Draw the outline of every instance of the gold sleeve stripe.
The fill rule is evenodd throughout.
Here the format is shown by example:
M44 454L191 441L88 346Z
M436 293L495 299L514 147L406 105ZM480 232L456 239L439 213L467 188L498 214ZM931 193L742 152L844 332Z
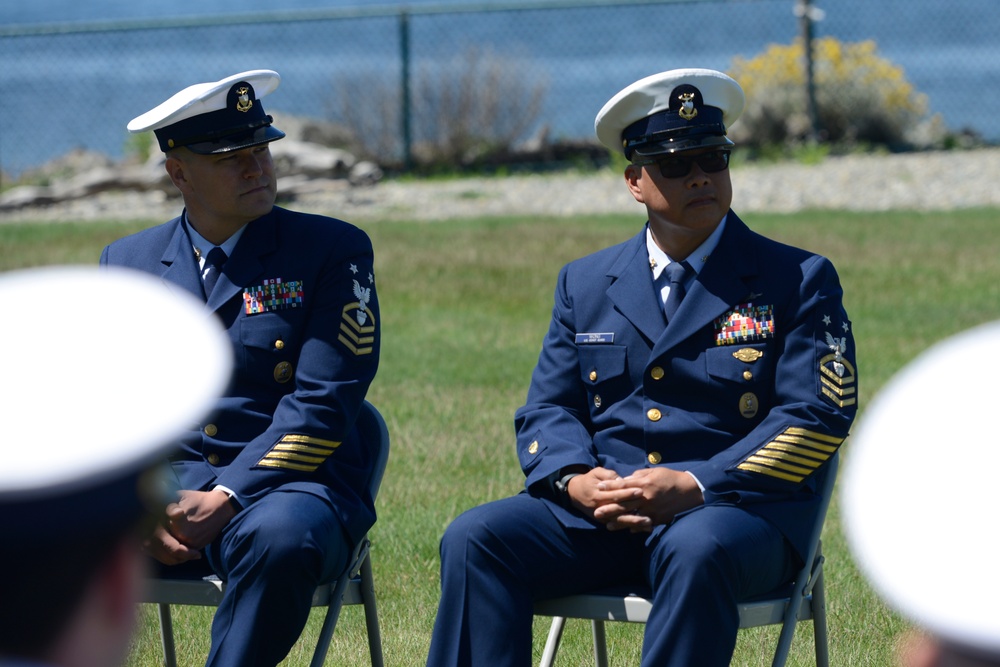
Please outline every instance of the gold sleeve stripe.
M301 456L320 456L324 458L328 456L333 451L328 449L296 445L287 445L279 444L274 447L272 451L278 452L278 451Z
M856 398L844 399L825 386L821 388L822 394L831 400L836 405L841 408L850 406L856 404Z
M346 348L356 356L373 354L375 338L374 334L376 329L374 314L365 307L364 311L365 321L371 323L364 326L357 321L359 311L363 308L359 302L353 302L344 306L338 339Z
M820 466L825 460L820 460L810 459L789 454L785 454L779 459L775 459L808 467L814 469ZM776 448L768 448L759 451L756 456L765 456L772 459L776 458L774 455L777 450Z
M820 379L825 388L835 393L840 396L849 395L853 395L856 391L855 387L842 387L825 377L821 377Z
M832 436L798 427L789 427L783 434L803 437L832 444L838 446L845 440L842 437Z
M270 451L264 458L264 460L285 461L295 461L306 464L313 464L318 465L323 463L327 457L322 457L310 456L292 452L288 452Z
M845 439L796 427L791 427L739 464L738 469L799 483L829 459Z
M278 468L295 470L303 472L314 472L318 466L312 465L301 465L285 461L278 461L270 460L265 458L256 465L263 467Z
M344 344L354 355L358 356L373 353L373 347L359 347L355 345L343 335L338 335L338 341Z
M825 456L831 454L836 451L837 447L799 437L783 435L779 435L773 442L797 446L804 449L807 448L811 450L819 452Z
M755 463L759 465L766 466L797 474L806 475L810 474L815 469L793 465L781 459L776 459L758 454L754 455L747 459L747 462Z
M758 473L778 478L797 483L803 482L805 476L787 474L785 473L760 466L756 466L745 462L739 466L740 469Z
M776 440L768 444L768 449L778 450L788 452L789 454L814 458L824 463L828 457L828 454L784 443L779 440Z
M298 434L286 434L279 442L279 444L301 444L312 445L333 450L339 447L341 442L317 438L310 436Z
M304 472L313 472L328 459L331 454L340 446L341 442L318 438L302 434L286 434L264 456L256 465L264 467L289 469Z
M374 336L367 336L361 337L355 334L350 327L346 326L342 321L340 328L341 332L357 344L369 344L374 343Z

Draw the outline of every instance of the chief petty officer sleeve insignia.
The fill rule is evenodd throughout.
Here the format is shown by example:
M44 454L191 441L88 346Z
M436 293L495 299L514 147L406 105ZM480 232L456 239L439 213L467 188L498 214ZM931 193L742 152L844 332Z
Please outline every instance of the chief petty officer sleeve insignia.
M374 336L376 328L375 313L367 306L371 300L374 287L374 275L370 272L367 277L368 286L363 286L357 278L353 278L353 293L357 300L346 304L343 308L338 339L349 351L358 356L372 353L374 348ZM358 270L356 266L352 264L350 268L355 275Z
M256 465L261 467L293 470L301 472L314 472L340 446L340 442L322 439L302 434L286 434L273 446Z
M847 334L850 326L846 322L842 325L843 335L838 337L829 331L825 331L825 340L828 353L819 359L819 370L820 392L823 397L838 407L843 408L855 405L857 401L856 396L856 383L855 368L847 357L849 342ZM828 316L823 319L825 324L830 325L831 321Z

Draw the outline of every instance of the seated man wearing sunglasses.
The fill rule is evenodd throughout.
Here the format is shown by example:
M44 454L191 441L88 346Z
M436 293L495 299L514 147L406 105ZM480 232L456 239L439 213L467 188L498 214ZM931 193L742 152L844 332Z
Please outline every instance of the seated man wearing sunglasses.
M829 470L827 462L846 437L856 411L854 343L836 271L826 258L767 239L751 231L732 211L727 128L741 114L745 96L736 81L716 71L688 69L661 73L634 83L612 98L596 116L596 133L604 145L629 159L624 181L637 202L644 204L649 221L633 239L570 263L559 274L552 318L524 405L515 415L518 456L526 478L525 492L469 510L454 521L442 539L442 594L428 664L435 667L477 665L527 667L531 661L533 601L616 586L649 586L654 606L644 632L643 666L725 666L732 659L738 627L737 602L778 588L800 567L820 500L816 489Z

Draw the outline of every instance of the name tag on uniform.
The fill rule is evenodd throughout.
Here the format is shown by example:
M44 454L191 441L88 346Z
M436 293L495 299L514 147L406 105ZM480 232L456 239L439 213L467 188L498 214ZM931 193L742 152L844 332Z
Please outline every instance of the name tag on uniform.
M576 336L575 341L577 345L602 344L611 344L614 340L614 332L603 332L601 333L577 333Z

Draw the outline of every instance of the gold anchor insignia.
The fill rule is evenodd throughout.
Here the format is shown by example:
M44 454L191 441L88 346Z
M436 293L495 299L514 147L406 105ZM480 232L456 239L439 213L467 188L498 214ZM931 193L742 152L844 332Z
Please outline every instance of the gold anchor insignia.
M684 93L679 95L679 99L681 100L681 106L678 111L678 115L685 120L691 121L698 115L698 111L694 105L694 93Z
M238 97L236 105L236 109L241 112L247 112L252 108L253 104L249 97L249 87L242 87L237 90L237 95Z

